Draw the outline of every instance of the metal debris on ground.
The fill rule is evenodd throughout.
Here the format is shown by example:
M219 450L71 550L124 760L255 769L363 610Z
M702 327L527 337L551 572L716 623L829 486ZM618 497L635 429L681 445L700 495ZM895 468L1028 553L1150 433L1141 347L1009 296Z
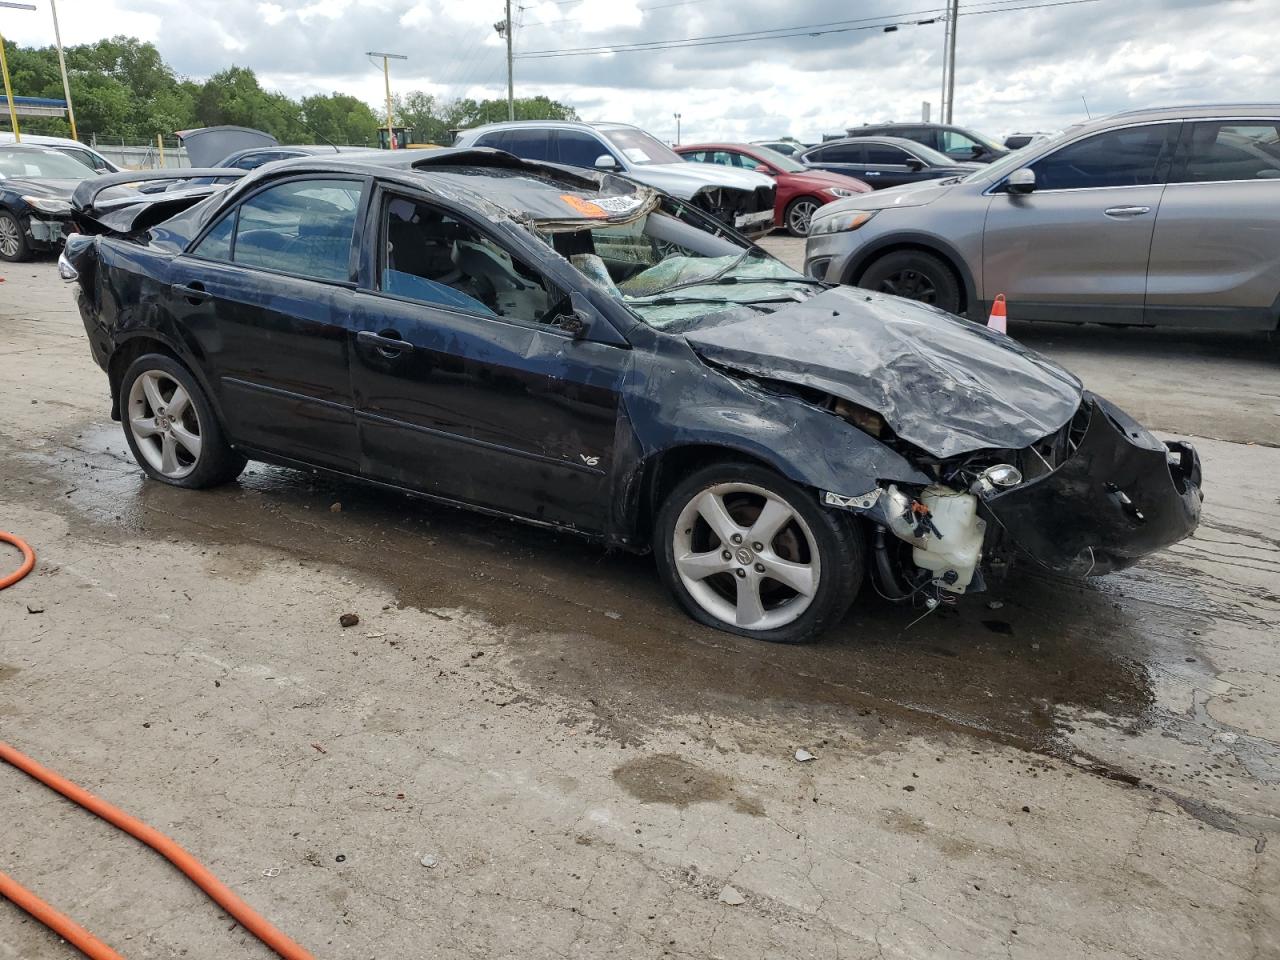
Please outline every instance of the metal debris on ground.
M794 757L796 761L801 762L811 761L816 759L816 756L807 750L802 748L796 750Z

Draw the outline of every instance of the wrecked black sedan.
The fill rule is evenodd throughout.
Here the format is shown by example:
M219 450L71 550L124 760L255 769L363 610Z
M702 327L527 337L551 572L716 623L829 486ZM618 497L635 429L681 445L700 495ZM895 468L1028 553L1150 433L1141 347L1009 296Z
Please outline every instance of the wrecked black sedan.
M984 328L917 303L808 279L685 203L611 174L526 162L496 151L475 149L302 159L265 167L228 186L129 196L120 176L82 187L76 199L82 231L69 240L59 269L75 283L90 346L108 376L112 409L142 470L158 481L194 489L232 480L251 459L363 479L435 500L576 532L614 547L653 552L662 578L690 614L706 625L765 640L801 642L839 620L867 577L889 598L935 604L980 588L992 568L1019 554L1063 575L1086 576L1120 568L1191 533L1200 515L1199 463L1189 444L1161 442L1062 368Z

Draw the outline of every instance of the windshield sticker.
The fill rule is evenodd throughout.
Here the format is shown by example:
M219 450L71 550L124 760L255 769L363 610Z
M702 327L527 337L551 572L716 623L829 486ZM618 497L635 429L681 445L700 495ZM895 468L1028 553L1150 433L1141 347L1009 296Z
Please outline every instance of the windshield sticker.
M642 198L631 196L623 196L601 197L591 200L571 194L562 194L559 198L585 218L602 219L612 216L627 214L640 208L644 202Z
M651 158L643 149L637 148L627 148L622 151L633 163L643 163L650 162Z

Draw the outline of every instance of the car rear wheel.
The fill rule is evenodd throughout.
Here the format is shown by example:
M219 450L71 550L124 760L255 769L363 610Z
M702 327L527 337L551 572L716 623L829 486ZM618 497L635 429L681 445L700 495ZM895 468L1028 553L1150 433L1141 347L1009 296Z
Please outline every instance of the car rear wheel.
M839 620L854 598L863 576L865 554L860 529L846 518L821 508L812 493L763 467L753 464L726 462L703 468L685 479L669 495L660 510L655 529L655 551L661 577L692 617L705 625L752 638L775 642L804 643Z
M936 256L919 251L906 250L888 254L872 263L857 282L859 286L932 305L950 313L958 313L960 306L960 288L957 278L948 265Z
M121 383L122 419L127 442L137 462L150 477L172 485L189 488L205 488L232 480L243 470L246 460L227 444L205 393L190 372L173 358L159 354L148 354L137 359L126 371Z
M29 247L21 224L17 218L7 211L0 211L0 259L10 262L21 262L27 260L30 255Z
M808 237L811 221L820 204L814 197L801 197L791 201L786 209L784 218L785 226L790 234L797 237Z

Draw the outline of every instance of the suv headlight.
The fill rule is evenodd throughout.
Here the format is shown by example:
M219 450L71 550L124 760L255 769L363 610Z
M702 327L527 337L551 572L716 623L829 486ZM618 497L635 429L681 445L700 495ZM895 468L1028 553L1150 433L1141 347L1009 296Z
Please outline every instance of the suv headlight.
M36 210L52 215L69 216L73 213L68 201L54 198L31 196L23 196L22 200Z
M810 236L852 231L857 229L869 221L879 211L868 211L852 210L825 216L815 216L810 224Z

